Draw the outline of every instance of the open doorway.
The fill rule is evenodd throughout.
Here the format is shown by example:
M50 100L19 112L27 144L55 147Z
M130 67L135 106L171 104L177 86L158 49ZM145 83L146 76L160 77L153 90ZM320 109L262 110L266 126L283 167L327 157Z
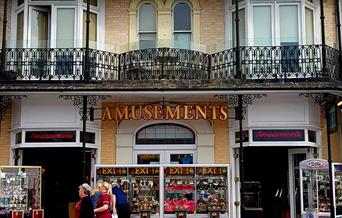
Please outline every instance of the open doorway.
M290 208L289 197L288 193L289 185L288 152L288 148L280 147L282 148L272 147L248 147L244 149L244 168L245 172L244 179L245 183L244 190L243 199L245 210L245 217L270 218L283 217L285 213L289 214Z
M82 181L82 148L29 148L27 149L23 149L23 165L33 165L42 166L42 206L45 211L45 217L54 218L69 217L69 203L79 201L78 192L78 186L85 181ZM87 172L90 172L91 162L91 152L86 153Z

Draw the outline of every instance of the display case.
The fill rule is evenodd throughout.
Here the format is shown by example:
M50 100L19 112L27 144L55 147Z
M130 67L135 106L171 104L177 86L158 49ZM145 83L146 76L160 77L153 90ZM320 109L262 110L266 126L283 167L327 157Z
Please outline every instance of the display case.
M301 205L302 217L306 217L323 218L330 217L330 209L331 199L328 197L330 196L329 167L328 161L321 159L308 159L300 162L300 177L301 185L300 183L301 193Z
M336 218L342 218L342 163L333 163L333 170L334 192L333 191L334 195L335 214Z
M31 216L32 210L41 208L41 167L35 166L0 166L0 217L13 212L19 211L23 211L27 216Z
M164 168L164 213L174 213L177 211L185 211L189 213L193 213L196 209L195 204L195 167L189 166L190 167L169 166Z
M164 183L165 187L164 194L164 207L165 213L174 213L179 210L181 211L185 211L189 214L210 214L208 213L214 211L228 216L228 186L228 165L208 165L172 165L170 166L164 166Z
M95 174L96 181L101 180L106 181L110 183L118 183L127 194L128 201L130 202L131 210L132 214L138 214L142 211L151 211L152 214L159 214L160 209L159 206L160 174L159 176L160 166L156 166L150 165L145 166L141 165L137 166L119 166L95 166L96 170L96 176Z

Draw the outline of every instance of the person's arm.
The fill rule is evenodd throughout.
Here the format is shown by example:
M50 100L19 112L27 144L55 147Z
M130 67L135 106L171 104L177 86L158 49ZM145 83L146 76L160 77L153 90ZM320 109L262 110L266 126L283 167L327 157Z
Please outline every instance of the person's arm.
M116 198L115 194L112 194L112 202L113 206L112 204L113 213L116 213Z
M101 207L94 209L95 214L96 213L101 212L108 210L109 206L108 203L104 203Z

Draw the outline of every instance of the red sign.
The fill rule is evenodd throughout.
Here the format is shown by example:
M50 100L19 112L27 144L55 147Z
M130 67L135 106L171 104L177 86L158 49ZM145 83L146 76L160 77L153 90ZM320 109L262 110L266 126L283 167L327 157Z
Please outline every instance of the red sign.
M292 129L288 130L253 130L253 141L305 141L305 139L304 130L300 129L296 130L290 130Z
M22 210L13 210L12 213L12 217L10 218L24 218L24 211Z
M123 167L116 168L112 167L105 167L103 168L98 168L96 171L97 175L127 175L127 168Z
M50 142L76 142L76 131L31 131L27 131L25 134L25 141L29 143Z
M227 173L227 168L225 167L197 167L196 173L199 175L226 175Z
M44 210L42 209L34 209L32 212L32 218L44 218Z
M194 167L166 167L165 170L165 174L168 175L194 175Z
M132 175L159 175L159 168L157 167L132 167L134 168L129 168L129 174Z

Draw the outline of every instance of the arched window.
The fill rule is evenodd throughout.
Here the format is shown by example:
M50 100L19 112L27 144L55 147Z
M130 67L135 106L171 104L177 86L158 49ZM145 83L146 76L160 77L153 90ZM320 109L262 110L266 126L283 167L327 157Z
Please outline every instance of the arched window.
M175 124L154 124L149 126L148 126L141 129L137 132L136 137L136 144L195 144L195 135L193 131L187 127Z
M140 6L139 11L139 26L138 30L139 40L139 47L140 49L151 48L155 48L156 46L156 42L157 30L156 25L157 27L156 20L156 10L154 6L150 3L145 3Z
M179 3L175 5L173 12L173 27L174 47L177 48L190 49L191 45L192 32L191 17L191 9L189 5L185 3Z

